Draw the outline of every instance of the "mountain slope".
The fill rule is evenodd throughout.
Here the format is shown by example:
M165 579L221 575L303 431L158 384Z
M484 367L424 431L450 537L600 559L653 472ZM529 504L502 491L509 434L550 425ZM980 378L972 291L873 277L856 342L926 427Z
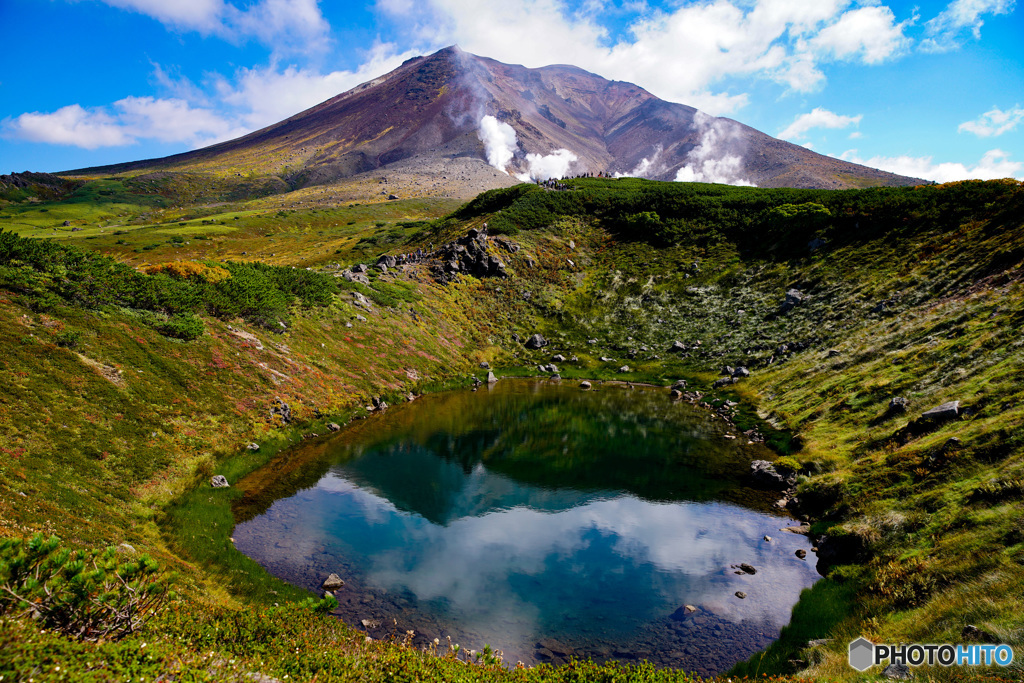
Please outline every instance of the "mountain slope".
M534 69L505 64L449 47L429 56L410 59L395 70L285 120L232 141L165 158L71 172L132 172L144 170L203 170L240 173L256 172L280 175L293 187L322 184L383 168L400 161L468 158L489 164L518 177L539 179L584 173L628 174L663 180L689 180L778 187L840 188L918 184L925 182L834 159L772 137L730 119L710 117L693 108L661 100L636 85L606 79L573 66L557 65Z

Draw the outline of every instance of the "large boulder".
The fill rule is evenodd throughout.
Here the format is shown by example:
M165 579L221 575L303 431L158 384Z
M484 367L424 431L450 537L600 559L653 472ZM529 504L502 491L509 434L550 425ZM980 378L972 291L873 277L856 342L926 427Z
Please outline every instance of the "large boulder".
M771 462L763 460L754 460L750 466L750 474L755 483L760 486L780 490L785 489L795 483L795 477L785 477L776 470Z
M525 344L526 348L533 349L539 349L549 344L548 340L538 333L536 333L529 338Z
M959 400L948 402L935 407L923 413L920 419L929 422L944 422L957 419L959 415Z

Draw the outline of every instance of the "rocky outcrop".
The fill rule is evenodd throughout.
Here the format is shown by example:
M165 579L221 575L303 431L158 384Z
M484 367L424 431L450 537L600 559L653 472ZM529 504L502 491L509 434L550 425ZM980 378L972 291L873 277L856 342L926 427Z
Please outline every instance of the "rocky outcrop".
M474 228L469 230L465 236L442 246L437 250L436 255L440 263L432 267L432 272L437 282L444 284L456 281L461 273L478 277L507 277L505 265L489 248L486 230L479 230ZM501 244L507 250L508 239Z
M754 460L750 466L751 469L750 473L752 478L757 485L768 488L782 490L792 486L795 482L795 476L785 477L776 470L771 462L763 460Z

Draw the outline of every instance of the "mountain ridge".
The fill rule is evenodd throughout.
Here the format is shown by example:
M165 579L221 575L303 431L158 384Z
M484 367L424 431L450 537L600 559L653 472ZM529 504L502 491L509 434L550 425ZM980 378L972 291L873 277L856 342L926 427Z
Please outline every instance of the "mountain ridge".
M686 105L664 101L633 83L609 80L573 65L552 65L533 69L467 53L454 45L427 56L414 57L393 70L283 120L236 139L168 157L69 171L65 175L163 170L204 170L225 173L263 173L281 176L293 189L324 184L387 168L398 161L471 158L486 163L521 180L584 174L632 175L661 180L681 180L782 187L835 189L920 184L928 182L842 161L772 137L733 119L712 117Z

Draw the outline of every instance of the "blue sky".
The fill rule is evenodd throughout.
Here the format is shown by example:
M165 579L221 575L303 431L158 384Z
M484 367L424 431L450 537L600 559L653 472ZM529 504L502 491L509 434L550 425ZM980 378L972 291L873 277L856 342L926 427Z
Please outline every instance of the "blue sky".
M819 152L905 174L942 181L971 177L1024 177L1024 18L1013 0L960 0L916 3L845 0L615 0L377 0L376 4L305 0L0 0L0 42L5 48L0 74L0 171L56 171L173 154L234 137L282 119L392 69L407 58L456 43L469 52L532 67L555 63L575 64L606 77L636 83L660 97L734 119Z

